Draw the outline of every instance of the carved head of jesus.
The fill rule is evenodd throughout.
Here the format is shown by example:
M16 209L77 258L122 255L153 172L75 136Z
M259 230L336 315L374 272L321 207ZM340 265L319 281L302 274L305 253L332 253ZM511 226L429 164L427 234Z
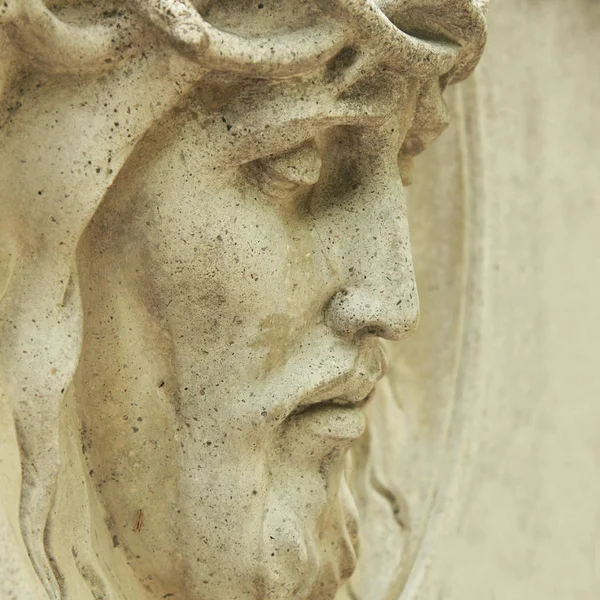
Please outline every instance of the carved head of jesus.
M387 366L382 340L398 341L416 329L419 313L403 187L409 177L410 160L448 124L440 93L449 82L467 74L480 50L483 27L479 6L465 0L398 1L346 0L325 3L265 2L177 3L140 3L151 22L163 29L190 60L206 59L207 68L191 91L149 128L120 169L80 241L77 260L84 318L82 350L74 382L88 484L114 546L105 580L129 573L147 598L273 600L332 598L354 570L359 552L357 511L345 474L347 451L365 430L365 408Z
M344 458L349 445L364 432L364 406L387 367L380 339L397 340L413 331L419 314L398 158L415 100L414 89L388 74L346 98L335 99L327 82L268 84L252 83L228 97L227 105L208 110L196 101L156 127L125 167L90 226L82 248L84 307L89 307L81 371L81 406L88 461L104 505L115 518L114 530L130 561L162 591L212 598L328 598L354 569L357 549L355 509L344 478ZM144 527L140 532L131 527L139 510L144 510Z

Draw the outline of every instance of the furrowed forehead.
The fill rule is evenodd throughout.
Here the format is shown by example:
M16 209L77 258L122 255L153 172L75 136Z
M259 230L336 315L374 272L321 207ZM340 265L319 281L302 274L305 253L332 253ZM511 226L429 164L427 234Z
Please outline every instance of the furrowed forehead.
M336 81L331 79L327 73L299 81L292 80L283 82L250 81L240 88L232 87L224 93L225 97L220 104L209 103L215 98L208 81L185 109L176 112L164 127L159 127L153 137L161 140L161 144L180 141L195 148L197 156L205 155L207 161L224 167L251 161L262 156L278 153L298 145L328 128L337 126L378 127L391 120L411 123L419 87L418 83L392 72L383 71L358 82L341 93Z

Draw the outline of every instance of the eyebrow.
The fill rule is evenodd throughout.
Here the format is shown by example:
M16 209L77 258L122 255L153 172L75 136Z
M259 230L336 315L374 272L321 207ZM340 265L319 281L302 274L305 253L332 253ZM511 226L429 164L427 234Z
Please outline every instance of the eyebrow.
M411 96L407 91L408 83L401 90L383 86L380 95L364 98L346 94L339 96L339 89L335 85L318 81L308 84L291 81L275 85L261 84L250 85L231 102L208 113L203 109L190 118L189 111L176 117L182 121L179 125L186 130L186 135L197 137L197 146L211 162L226 166L240 165L262 157L283 152L303 143L327 127L346 125L382 124L404 107L412 109Z

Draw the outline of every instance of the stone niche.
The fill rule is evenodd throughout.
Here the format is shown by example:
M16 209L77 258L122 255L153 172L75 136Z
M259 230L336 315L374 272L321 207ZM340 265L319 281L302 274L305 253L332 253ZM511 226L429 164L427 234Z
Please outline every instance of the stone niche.
M457 85L449 111L441 95L472 72L485 44L484 2L476 0L80 0L8 0L0 5L0 595L8 600L392 600L417 597L438 538L452 514L471 399L479 394L463 364L477 365L478 312L468 309L477 297L476 199L467 193L471 113ZM413 161L447 126L453 112L460 124L446 136L447 159L420 181L417 167L413 195L404 193L413 178ZM465 163L449 160L453 148L459 148Z

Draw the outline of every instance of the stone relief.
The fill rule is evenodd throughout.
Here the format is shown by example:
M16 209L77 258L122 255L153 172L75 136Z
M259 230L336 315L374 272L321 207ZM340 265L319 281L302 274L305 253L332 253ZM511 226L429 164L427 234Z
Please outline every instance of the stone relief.
M390 366L381 340L398 341L416 329L419 311L403 188L411 179L412 157L426 148L449 124L442 92L471 73L485 44L484 3L473 0L407 0L237 1L186 0L76 1L8 0L0 5L0 213L0 471L6 492L0 510L0 569L8 598L93 599L380 599L400 597L417 550L406 491L396 480L393 446L402 447L402 408L395 398L397 386L411 386L409 369L381 381Z

